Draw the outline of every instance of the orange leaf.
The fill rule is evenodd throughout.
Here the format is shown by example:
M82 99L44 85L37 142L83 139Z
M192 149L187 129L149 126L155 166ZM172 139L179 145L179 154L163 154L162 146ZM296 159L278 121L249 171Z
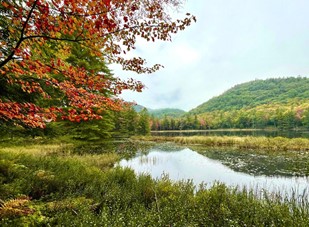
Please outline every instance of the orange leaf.
M10 5L6 2L2 2L2 5L6 8L10 7L8 6Z

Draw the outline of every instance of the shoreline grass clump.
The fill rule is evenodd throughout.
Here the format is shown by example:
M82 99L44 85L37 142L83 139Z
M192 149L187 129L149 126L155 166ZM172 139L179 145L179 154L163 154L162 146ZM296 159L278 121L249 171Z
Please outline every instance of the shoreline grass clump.
M131 137L134 139L148 141L163 142L167 141L169 142L173 142L185 145L199 145L217 147L228 147L240 149L260 149L272 151L300 151L309 152L309 139L305 138L300 138L268 137L258 137L248 136L244 137L228 136L195 136L181 137L149 136L145 136L143 137Z
M253 190L245 189L229 188L223 184L217 183L210 187L202 186L196 189L192 182L173 182L166 177L155 180L148 175L136 175L131 169L111 168L120 157L116 154L91 154L86 155L64 154L60 151L40 154L39 149L44 150L44 146L34 148L20 147L0 148L0 226L7 226L145 226L309 226L309 211L308 198L304 197L301 202L282 197L258 196Z

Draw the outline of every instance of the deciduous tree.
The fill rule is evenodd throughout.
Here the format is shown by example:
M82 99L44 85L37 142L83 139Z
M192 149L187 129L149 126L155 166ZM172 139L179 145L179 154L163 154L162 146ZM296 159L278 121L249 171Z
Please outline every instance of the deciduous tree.
M102 117L99 113L101 109L117 109L121 107L121 101L116 97L125 89L140 91L143 89L143 83L134 80L122 81L117 77L110 78L102 71L90 68L80 62L72 61L73 52L77 50L81 53L87 50L87 55L102 62L121 64L124 70L130 70L140 73L150 73L160 69L159 64L146 68L146 61L139 57L128 59L124 57L127 52L135 48L136 41L138 37L151 41L162 40L167 41L171 40L171 34L176 33L189 25L196 18L188 14L184 19L174 21L170 18L169 11L170 7L178 8L181 4L182 0L2 0L0 4L0 78L0 120L30 127L45 127L45 123L60 118L78 122L87 120L98 119Z

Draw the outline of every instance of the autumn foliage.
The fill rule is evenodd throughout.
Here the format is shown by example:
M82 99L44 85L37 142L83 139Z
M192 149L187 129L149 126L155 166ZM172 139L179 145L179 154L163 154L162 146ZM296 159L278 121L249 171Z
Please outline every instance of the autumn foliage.
M138 37L151 41L161 40L169 41L172 34L184 29L196 18L188 13L185 19L172 21L169 15L169 10L180 6L182 0L24 0L1 0L0 8L0 121L13 123L29 127L45 127L45 123L59 119L67 119L71 121L81 121L101 118L100 111L107 109L119 109L123 102L116 96L126 89L138 91L143 90L143 83L134 80L122 81L117 77L106 73L99 67L88 67L82 64L78 60L70 61L76 50L87 53L88 62L101 63L103 68L106 63L116 63L121 64L124 70L130 70L140 73L152 73L160 68L159 64L149 67L145 67L146 61L139 57L131 59L124 58L126 53L134 48Z

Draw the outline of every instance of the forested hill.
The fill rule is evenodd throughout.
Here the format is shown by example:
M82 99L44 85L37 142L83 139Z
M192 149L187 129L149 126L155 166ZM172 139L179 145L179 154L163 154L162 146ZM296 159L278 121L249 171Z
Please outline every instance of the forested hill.
M179 117L183 116L186 112L183 110L174 108L170 108L152 109L148 108L141 105L135 105L133 107L136 112L138 112L142 111L145 107L148 111L149 115L150 115L156 118L173 117Z
M234 110L239 110L243 108L252 108L260 105L273 103L280 104L280 103L284 104L293 100L298 101L309 100L309 78L297 77L298 78L292 77L288 78L281 78L275 79L257 80L237 85L225 92L221 95L213 98L206 102L191 110L190 113L196 114L214 111L219 110L225 111Z
M149 109L145 107L141 105L136 104L138 105L133 105L133 109L137 112L140 112L145 108L148 110Z
M163 109L157 109L149 110L150 115L151 115L157 118L172 117L180 117L186 113L184 110L171 108L165 108Z

